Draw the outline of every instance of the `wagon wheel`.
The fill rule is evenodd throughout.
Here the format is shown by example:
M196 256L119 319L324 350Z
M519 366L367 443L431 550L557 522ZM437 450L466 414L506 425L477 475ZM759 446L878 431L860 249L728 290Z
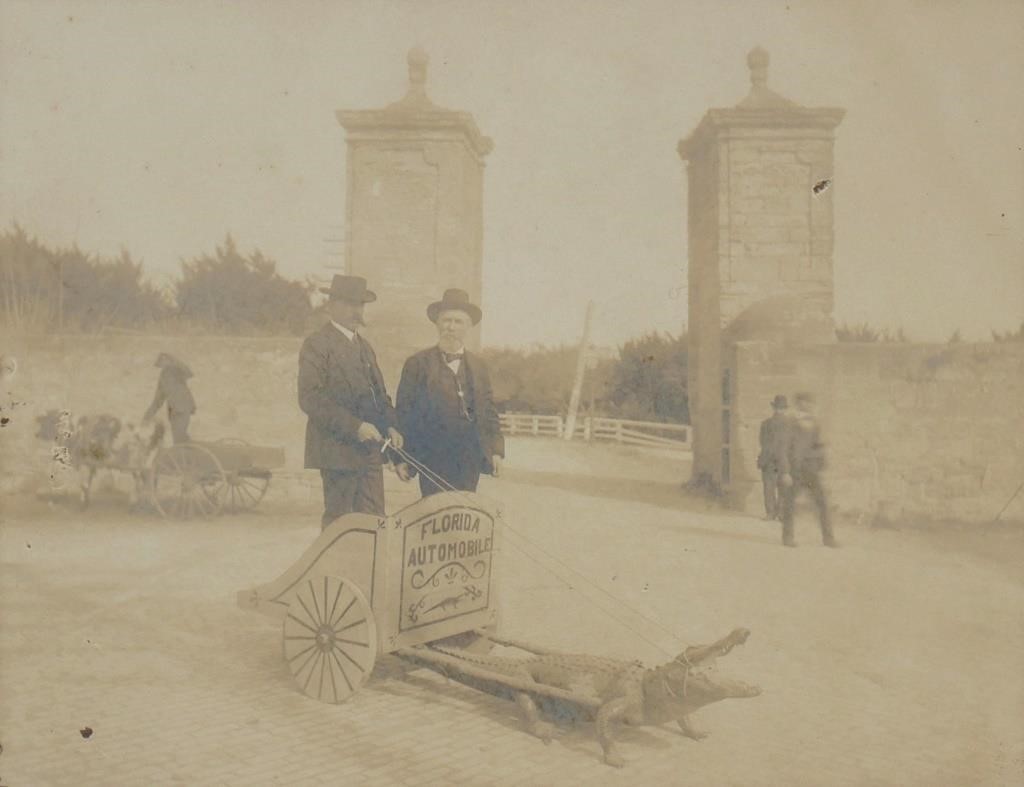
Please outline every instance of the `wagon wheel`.
M188 518L197 515L209 517L219 512L222 504L225 476L222 466L214 454L202 446L190 442L160 449L153 460L150 485L151 498L154 505L163 517Z
M307 695L327 703L341 703L358 690L369 678L377 653L377 630L372 610L359 588L351 582L330 575L304 581L290 604L283 628L284 657L296 682Z
M229 510L238 511L250 509L256 507L265 495L271 479L271 472L267 470L250 469L227 474L224 495L224 504Z

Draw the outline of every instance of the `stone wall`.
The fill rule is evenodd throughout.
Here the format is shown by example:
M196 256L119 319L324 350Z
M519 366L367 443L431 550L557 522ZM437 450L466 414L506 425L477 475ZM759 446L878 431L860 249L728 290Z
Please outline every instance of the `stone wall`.
M950 520L983 523L992 521L1024 480L1024 395L1024 344L921 345L887 344L780 345L775 343L741 342L732 347L728 361L734 382L730 495L738 505L753 513L762 510L762 488L756 464L759 423L771 413L769 403L776 392L791 396L802 389L815 393L829 451L828 483L834 506L841 511L902 519ZM1005 511L1002 520L1024 522L1024 492Z
M153 364L159 351L168 351L187 362L195 374L189 383L198 405L189 431L196 440L214 440L228 437L244 439L254 444L285 447L287 469L301 470L303 461L305 417L297 405L297 362L301 338L264 338L121 336L35 336L5 341L1 353L15 355L19 369L4 393L17 402L10 422L0 433L0 466L7 489L46 475L50 446L35 438L35 417L51 409L69 409L73 414L110 413L128 422L137 423L152 400L159 371Z

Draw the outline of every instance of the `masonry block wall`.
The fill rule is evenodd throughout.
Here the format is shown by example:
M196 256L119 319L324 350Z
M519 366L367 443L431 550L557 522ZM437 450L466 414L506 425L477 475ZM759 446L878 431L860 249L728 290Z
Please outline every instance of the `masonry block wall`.
M766 342L739 342L732 348L728 362L734 381L733 427L730 496L735 504L753 514L762 512L762 485L756 462L760 421L770 414L770 401L777 392L791 396L802 389L816 394L829 455L826 477L833 505L840 511L903 520L953 520L983 524L993 520L1024 480L1024 430L1010 425L1024 423L1024 345L1017 343L954 345L879 344L789 345ZM1003 521L1024 522L1024 493L1005 510Z

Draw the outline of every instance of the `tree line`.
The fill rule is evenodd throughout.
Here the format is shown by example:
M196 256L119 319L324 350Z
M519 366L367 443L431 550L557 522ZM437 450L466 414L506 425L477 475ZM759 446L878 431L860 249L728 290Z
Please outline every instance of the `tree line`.
M313 312L311 297L315 284L290 281L278 275L275 263L257 251L245 256L229 235L213 253L182 261L180 272L169 288L160 288L143 279L142 264L125 251L113 258L87 254L76 247L52 249L16 226L0 236L0 323L9 329L43 332L51 331L92 333L111 330L226 333L231 334L301 334L306 330Z
M317 322L312 298L316 283L287 280L278 274L275 262L258 251L243 255L230 235L212 252L181 262L180 272L169 287L159 288L143 279L142 264L125 251L112 258L87 254L76 248L52 249L16 226L0 235L0 327L30 331L95 332L114 330L177 333L187 332L247 335L303 335ZM687 336L653 333L625 342L616 352L589 359L581 400L581 411L597 415L642 420L688 423ZM564 414L568 407L579 349L574 346L484 349L492 375L496 400L501 410L542 414ZM848 342L909 342L903 330L878 329L864 323L837 327L837 340ZM1016 330L992 334L993 341L1024 341L1024 323ZM961 341L959 330L948 339L951 345Z

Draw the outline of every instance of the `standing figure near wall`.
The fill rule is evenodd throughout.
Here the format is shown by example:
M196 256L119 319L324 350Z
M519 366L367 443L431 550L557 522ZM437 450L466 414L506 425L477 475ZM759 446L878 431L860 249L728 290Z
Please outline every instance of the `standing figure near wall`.
M330 298L326 307L331 320L304 341L300 351L298 381L298 405L308 417L305 446L305 467L320 470L323 485L324 507L321 523L323 529L336 519L352 512L385 515L385 505L382 467L385 460L381 450L387 437L399 450L404 442L397 428L397 419L372 347L358 332L364 324L364 305L376 301L376 294L367 289L367 282L362 277L335 275L330 288L320 288Z
M762 476L766 520L781 519L779 479L780 480L777 445L784 435L788 405L787 398L783 395L776 395L771 403L773 415L761 422L759 437L760 447L757 464Z
M174 444L189 442L188 428L191 417L196 411L195 401L188 387L187 380L194 375L187 365L169 353L160 352L154 365L161 369L154 400L143 416L144 423L152 419L162 404L166 401L168 417Z
M781 486L783 490L782 502L783 546L795 547L794 530L794 512L796 499L801 490L807 490L818 509L823 542L826 547L838 547L830 520L828 507L821 476L825 466L825 452L820 433L820 427L814 413L814 399L809 393L798 393L795 399L796 409L795 417L788 420L782 439L778 443L777 459Z
M504 456L504 444L487 369L482 359L466 351L464 341L469 328L480 321L482 313L462 289L448 289L440 301L430 304L426 315L437 327L439 344L410 356L403 369L397 395L397 410L408 453L447 484L459 490L475 491L482 471L497 476ZM444 490L436 481L420 472L421 495L427 496ZM396 468L403 481L417 474L417 469L404 462Z

